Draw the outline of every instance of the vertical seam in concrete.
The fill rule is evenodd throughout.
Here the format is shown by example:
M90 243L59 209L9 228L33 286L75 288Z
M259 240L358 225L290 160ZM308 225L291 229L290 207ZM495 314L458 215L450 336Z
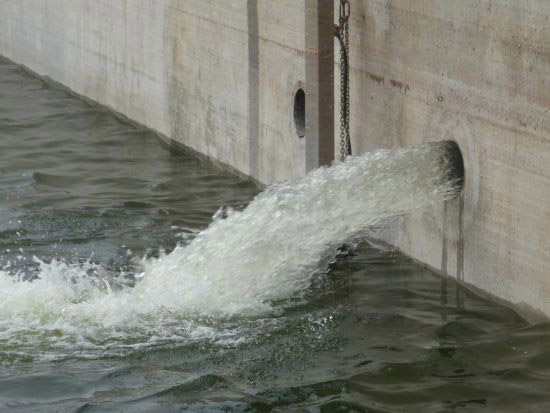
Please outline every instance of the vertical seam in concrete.
M257 0L247 0L248 36L248 98L249 106L248 110L249 122L249 175L256 179L259 179L259 145L260 123L259 94L259 30L258 7Z

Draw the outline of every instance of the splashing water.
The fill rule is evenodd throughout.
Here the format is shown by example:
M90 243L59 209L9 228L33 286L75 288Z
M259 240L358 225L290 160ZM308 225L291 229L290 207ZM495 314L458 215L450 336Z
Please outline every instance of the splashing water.
M155 259L142 259L135 274L109 274L99 266L89 263L76 265L55 261L48 263L38 260L40 267L38 278L28 282L29 274L15 273L5 270L0 272L0 341L17 344L28 341L29 336L40 334L57 337L57 346L90 345L89 336L101 343L101 337L119 336L128 342L129 337L141 337L146 332L149 342L210 335L215 334L212 327L197 327L192 319L209 318L252 317L271 312L281 303L300 296L308 288L313 278L335 257L338 247L343 243L392 217L454 197L460 189L460 180L452 171L454 164L448 155L449 143L431 143L404 148L374 151L330 168L319 168L294 184L284 183L274 185L258 195L243 211L220 209L209 227L197 235L191 242ZM135 342L144 346L142 337Z

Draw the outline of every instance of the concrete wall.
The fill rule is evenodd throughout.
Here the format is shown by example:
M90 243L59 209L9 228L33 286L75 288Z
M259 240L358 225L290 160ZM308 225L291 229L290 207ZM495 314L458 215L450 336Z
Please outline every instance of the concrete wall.
M403 220L398 228L386 233L386 239L413 257L472 286L485 291L530 313L550 315L550 122L550 1L540 0L351 0L351 106L352 145L356 154L376 148L443 139L455 139L462 148L466 166L466 184L463 197ZM339 94L331 73L339 68L333 54L332 24L338 1L321 0L0 0L0 54L51 78L179 142L230 165L264 183L296 177L339 154L338 139L334 142L333 96ZM299 84L306 88L307 133L304 139L296 138L292 116L292 93Z
M402 229L387 238L412 257L516 306L530 316L543 314L550 315L550 2L543 0L357 0L352 2L351 41L352 79L352 124L353 146L360 153L375 148L444 139L456 140L462 149L466 166L466 185L463 197L433 210L417 214L402 223Z
M332 62L332 4L316 0L230 0L0 0L0 54L64 85L76 92L111 108L161 134L252 176L264 183L302 176L306 170L330 161L332 142L332 64L319 62ZM292 94L299 83L306 89L308 104L308 133L304 139L298 138L294 130ZM329 134L327 146L319 145L319 134ZM317 103L321 97L329 103L330 111Z

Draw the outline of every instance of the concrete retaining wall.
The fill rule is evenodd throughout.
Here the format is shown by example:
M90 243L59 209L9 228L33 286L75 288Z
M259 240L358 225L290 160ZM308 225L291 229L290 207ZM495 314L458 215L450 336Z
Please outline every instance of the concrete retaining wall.
M252 176L264 183L301 176L308 170L331 160L332 100L332 3L315 0L298 1L242 0L226 1L210 0L0 0L0 54L64 85L76 92L111 108L161 134ZM292 98L297 85L302 85L307 91L309 131L305 139L298 138L294 129ZM330 135L325 146L319 145L318 135ZM321 96L326 106L316 104Z
M356 154L372 149L439 139L455 139L462 148L466 166L466 186L462 198L403 220L398 228L386 233L386 239L413 257L472 286L485 291L529 313L550 316L550 143L550 30L550 3L544 0L352 0L351 51L352 145ZM230 165L264 183L301 176L309 169L330 161L340 150L334 139L333 97L339 94L332 75L338 72L332 26L337 3L329 0L94 0L0 0L0 53L183 144ZM303 139L296 136L292 109L293 93L300 85L306 89L307 132Z
M402 229L388 238L408 255L516 306L528 316L550 315L550 115L550 2L542 0L529 1L511 0L365 0L352 2L352 123L353 145L358 153L375 148L407 144L430 140L451 139L457 141L462 149L466 165L466 187L462 198L404 220Z

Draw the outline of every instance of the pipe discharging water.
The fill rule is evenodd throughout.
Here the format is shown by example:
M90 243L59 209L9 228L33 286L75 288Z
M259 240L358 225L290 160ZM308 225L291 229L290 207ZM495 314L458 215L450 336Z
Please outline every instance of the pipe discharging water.
M394 217L453 198L461 191L464 171L460 151L454 142L439 142L387 150L379 150L351 158L333 167L315 170L297 182L274 184L260 194L243 210L222 209L215 215L212 223L188 243L156 258L140 260L132 274L111 274L91 262L77 265L58 261L40 262L39 275L29 282L29 274L0 271L0 339L9 342L25 342L20 337L58 332L68 344L86 337L104 337L115 334L121 337L162 336L169 337L186 328L186 334L209 334L208 330L191 329L192 320L210 318L254 317L274 311L301 296L311 283L335 257L339 246Z

